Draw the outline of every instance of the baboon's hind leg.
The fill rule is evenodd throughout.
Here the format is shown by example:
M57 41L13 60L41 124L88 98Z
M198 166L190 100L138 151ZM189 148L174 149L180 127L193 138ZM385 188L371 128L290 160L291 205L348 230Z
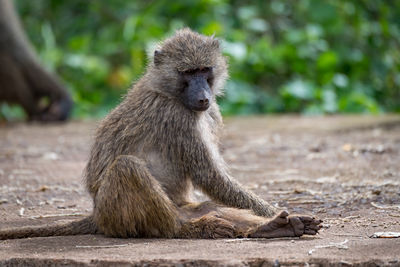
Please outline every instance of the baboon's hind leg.
M119 237L173 237L178 228L178 216L174 205L164 192L158 182L150 173L143 161L133 156L124 155L118 157L109 168L103 178L98 191L94 199L94 220L100 231L108 236Z
M301 236L305 234L316 235L321 228L321 220L305 215L290 215L285 211L281 211L278 215L271 219L254 215L253 211L227 207L211 202L206 202L196 205L186 205L179 210L188 217L179 232L179 237L186 238L235 238L239 237L260 238L295 237Z
M180 214L184 218L184 222L178 233L178 237L183 238L228 238L247 237L248 232L250 232L256 227L265 223L268 219L254 215L250 210L232 208L221 205L211 201L207 201L202 203L192 203L179 208Z
M183 224L179 231L177 235L178 238L192 238L194 239L199 238L203 238L207 239L209 238L213 239L218 238L233 238L237 237L237 233L234 222L229 221L224 219L219 216L217 212L211 212L198 218L194 218L187 221Z

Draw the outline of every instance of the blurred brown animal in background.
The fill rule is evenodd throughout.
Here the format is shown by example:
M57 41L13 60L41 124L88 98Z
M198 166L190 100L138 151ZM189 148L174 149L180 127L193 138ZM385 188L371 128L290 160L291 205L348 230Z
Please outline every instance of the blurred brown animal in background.
M22 28L19 20L13 6L14 1L8 0L0 0L0 104L2 101L14 104L19 104L25 110L28 120L47 121L62 121L68 119L73 105L72 100L68 92L55 75L51 74L41 66L32 46L26 36Z
M227 63L221 53L219 41L212 37L203 36L188 29L176 31L174 36L164 41L154 54L154 59L146 73L129 92L120 105L113 110L100 124L85 172L86 186L94 201L93 214L89 217L65 226L47 227L0 232L0 239L33 236L101 233L113 237L211 238L254 237L291 237L306 234L315 235L320 228L321 221L310 216L296 215L289 216L286 211L278 211L268 203L242 187L230 175L218 147L218 138L222 123L220 112L214 97L220 94L227 76ZM189 198L193 186L208 195L212 200L201 203L195 203Z

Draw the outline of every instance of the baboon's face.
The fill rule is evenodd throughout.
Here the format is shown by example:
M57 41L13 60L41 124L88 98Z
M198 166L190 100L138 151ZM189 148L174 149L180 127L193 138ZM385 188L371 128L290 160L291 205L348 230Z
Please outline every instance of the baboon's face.
M213 95L211 90L213 79L213 67L201 67L199 68L191 69L179 72L180 80L181 78L180 94L180 98L184 105L189 109L195 111L204 111L208 109L212 100Z
M178 98L187 109L194 111L206 111L214 100L215 95L220 95L225 80L227 76L227 68L225 58L222 56L218 40L212 37L205 36L194 32L188 29L183 29L176 32L174 36L165 40L154 53L153 64L151 70L157 78L152 80L156 87L163 93L171 97Z

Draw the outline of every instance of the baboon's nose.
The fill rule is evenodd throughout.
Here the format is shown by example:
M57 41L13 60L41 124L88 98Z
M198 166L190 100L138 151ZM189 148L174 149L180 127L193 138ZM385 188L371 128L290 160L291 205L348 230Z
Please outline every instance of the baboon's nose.
M200 105L204 106L209 104L209 100L206 98L204 99L200 99L199 102Z
M199 105L199 107L204 108L205 108L205 109L209 107L209 99L207 98L202 98L204 99L199 99L198 103Z

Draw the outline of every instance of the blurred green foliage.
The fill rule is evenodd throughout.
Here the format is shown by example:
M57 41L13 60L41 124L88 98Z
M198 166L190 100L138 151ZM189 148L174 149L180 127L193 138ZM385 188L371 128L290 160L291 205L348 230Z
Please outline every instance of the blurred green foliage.
M307 0L289 1L279 0L265 1L205 0L197 1L175 0L148 1L102 0L93 1L77 0L37 0L33 1L17 0L16 4L26 31L45 65L60 75L72 94L76 103L74 117L102 116L118 103L126 90L144 72L148 56L158 41L172 34L175 30L187 26L206 35L214 34L223 40L224 53L230 58L230 79L227 84L225 97L219 100L224 114L243 114L277 112L299 112L310 114L349 112L371 113L400 112L400 1L352 0Z

